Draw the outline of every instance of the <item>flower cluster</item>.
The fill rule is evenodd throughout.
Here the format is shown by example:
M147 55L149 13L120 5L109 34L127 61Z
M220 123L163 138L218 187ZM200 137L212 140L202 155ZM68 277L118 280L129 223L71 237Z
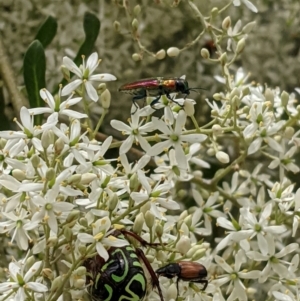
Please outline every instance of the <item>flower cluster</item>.
M298 300L298 288L299 242L297 236L299 224L300 190L290 179L290 174L299 172L296 157L299 146L299 108L295 106L295 96L279 90L248 85L242 69L238 70L236 80L231 77L227 68L225 82L230 89L225 93L215 93L213 101L206 99L211 111L212 121L200 128L194 116L194 100L163 94L153 109L150 105L140 108L134 103L127 123L112 119L109 124L124 136L124 140L117 141L110 137L97 141L98 130L106 115L110 102L109 91L95 88L94 82L116 80L112 74L93 74L99 65L98 55L94 52L79 68L67 57L63 58L64 67L79 77L62 88L56 97L44 88L39 92L48 107L27 109L23 107L20 113L20 122L16 121L19 131L0 131L1 159L0 192L0 232L6 245L9 260L6 278L0 285L0 300L64 300L65 293L73 300L83 300L94 283L87 283L91 273L87 260L97 257L103 269L115 250L125 248L132 241L115 236L115 229L131 231L142 245L148 263L154 269L162 267L167 263L185 261L201 263L207 269L209 283L205 291L196 283L199 277L191 278L186 277L175 286L174 280L160 277L159 281L164 299L173 300L179 296L183 300L251 300L260 295L271 300ZM97 125L93 126L89 119L89 104L100 98L104 109ZM34 125L34 115L46 114L43 125ZM146 298L150 300L162 300L155 288ZM71 110L70 106L83 102L84 113ZM138 156L134 162L129 162L129 154L134 148ZM110 149L118 149L118 157L108 159ZM248 1L233 1L236 6L242 2L254 11L254 6ZM112 270L125 266L124 260L120 259ZM160 119L152 115L156 109L164 112ZM97 282L102 274L97 270Z

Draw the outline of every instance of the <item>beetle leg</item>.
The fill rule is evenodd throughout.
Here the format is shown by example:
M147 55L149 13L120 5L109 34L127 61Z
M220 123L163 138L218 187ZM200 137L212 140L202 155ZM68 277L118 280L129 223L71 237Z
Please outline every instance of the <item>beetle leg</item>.
M202 289L202 291L204 291L208 285L208 280L204 279L200 279L196 280L190 280L190 282L197 283L203 283L204 285Z
M174 98L170 98L172 97L168 94L166 94L167 98L181 107L183 107L183 105L182 105L176 101L175 100L175 95Z
M161 243L150 243L145 240L141 237L135 233L127 230L125 229L120 229L119 231L121 232L125 235L130 236L132 237L140 243L143 247L147 246L154 247L162 246L162 245ZM167 244L162 244L165 245Z
M180 278L178 277L177 276L177 281L176 285L177 291L177 296L176 301L178 299L179 295L179 282Z
M152 282L152 285L156 287L158 291L161 301L165 301L164 300L160 286L158 278L152 267L146 257L144 253L141 249L137 248L136 247L136 252L138 255L143 261L147 269L150 274Z
M155 110L156 110L153 106L158 102L161 97L161 94L159 94L159 96L154 99L150 104L151 107Z

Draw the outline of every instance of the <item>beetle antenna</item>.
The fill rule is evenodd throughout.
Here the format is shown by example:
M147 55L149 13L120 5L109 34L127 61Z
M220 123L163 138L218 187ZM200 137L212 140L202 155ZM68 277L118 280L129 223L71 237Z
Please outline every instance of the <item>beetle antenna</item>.
M208 90L204 88L190 88L187 90L191 91L200 90L198 89L203 90Z

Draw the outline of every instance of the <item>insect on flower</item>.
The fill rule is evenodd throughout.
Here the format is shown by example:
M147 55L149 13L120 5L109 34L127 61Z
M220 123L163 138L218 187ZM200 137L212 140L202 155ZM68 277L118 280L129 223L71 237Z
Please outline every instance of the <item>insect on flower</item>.
M162 95L167 95L165 96L173 102L178 104L172 97L171 99L170 93L176 93L181 92L179 93L185 94L185 99L190 92L198 89L203 89L201 88L189 88L188 83L185 79L181 78L170 78L158 77L156 78L152 78L139 80L134 82L125 84L119 88L119 91L127 93L133 95L133 99L132 100L137 110L139 108L135 102L148 96L154 96L155 98L150 104L151 108L158 102Z
M106 261L98 255L92 258L87 259L84 263L87 270L87 274L88 290L93 301L119 301L123 300L132 301L141 301L144 297L147 291L147 280L142 266L140 260L143 262L151 277L152 285L157 288L161 301L164 301L159 283L158 278L142 250L131 245L128 245L123 247L112 247L108 250L109 256L108 260ZM156 246L160 244L150 244L134 233L126 230L116 230L111 234L120 239L126 239L126 236L130 236L140 242L142 246Z
M177 293L179 292L178 289L178 284L179 280L180 280L197 283L203 283L204 285L202 289L203 290L205 290L208 284L208 280L204 279L203 278L207 276L207 271L205 267L201 264L196 262L182 261L180 261L176 263L171 263L163 267L159 268L156 272L158 276L162 276L170 279L176 276L177 276Z

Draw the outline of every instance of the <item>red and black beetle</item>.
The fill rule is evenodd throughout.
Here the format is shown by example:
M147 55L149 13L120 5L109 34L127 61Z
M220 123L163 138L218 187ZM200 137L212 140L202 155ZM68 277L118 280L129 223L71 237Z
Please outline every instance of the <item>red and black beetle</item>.
M202 278L208 277L207 276L207 271L205 267L201 264L197 262L184 261L180 261L176 263L171 263L163 267L159 268L156 272L158 276L162 276L170 279L177 276L177 293L178 291L178 284L179 280L180 280L197 283L203 283L204 285L202 289L203 290L205 290L208 284L208 280Z

